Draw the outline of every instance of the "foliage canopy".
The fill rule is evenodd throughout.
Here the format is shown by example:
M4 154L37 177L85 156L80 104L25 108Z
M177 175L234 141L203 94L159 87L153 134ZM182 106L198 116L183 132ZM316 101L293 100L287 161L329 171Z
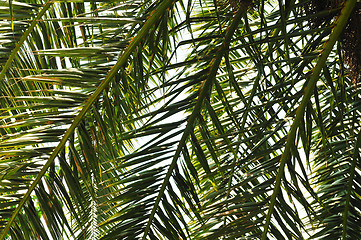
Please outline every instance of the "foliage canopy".
M1 239L269 239L358 239L361 234L361 164L359 151L361 147L361 104L359 80L361 31L360 3L355 0L285 0L237 0L162 0L84 1L0 0L0 219Z

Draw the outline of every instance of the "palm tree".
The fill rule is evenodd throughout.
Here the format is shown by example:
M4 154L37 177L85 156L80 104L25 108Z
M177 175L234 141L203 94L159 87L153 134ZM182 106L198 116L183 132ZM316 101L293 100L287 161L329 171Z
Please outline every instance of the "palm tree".
M1 117L0 130L0 239L293 239L359 239L361 235L361 164L359 151L361 147L361 88L358 82L361 60L359 35L361 27L360 3L355 0L259 0L227 0L97 1L81 1L1 0L0 43L1 47L0 100Z

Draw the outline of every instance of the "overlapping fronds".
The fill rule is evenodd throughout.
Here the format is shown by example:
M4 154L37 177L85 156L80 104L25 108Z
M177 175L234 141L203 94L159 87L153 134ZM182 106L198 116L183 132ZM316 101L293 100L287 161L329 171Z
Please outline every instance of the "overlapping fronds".
M337 1L337 7L324 10L307 9L311 1L178 1L62 1L46 2L35 1L3 1L0 5L1 84L0 93L1 122L0 153L0 239L288 239L357 238L360 234L360 113L359 85L349 77L349 67L344 61L344 42L338 37L347 35L349 19L354 17L356 0ZM321 24L312 24L311 19L329 19Z

